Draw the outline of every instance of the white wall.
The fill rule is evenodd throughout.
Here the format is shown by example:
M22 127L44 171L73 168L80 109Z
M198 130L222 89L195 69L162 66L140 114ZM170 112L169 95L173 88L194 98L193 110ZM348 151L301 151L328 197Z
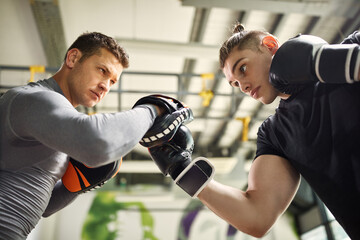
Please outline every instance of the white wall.
M0 65L22 66L35 65L47 65L46 59L33 14L28 0L1 0L0 15Z

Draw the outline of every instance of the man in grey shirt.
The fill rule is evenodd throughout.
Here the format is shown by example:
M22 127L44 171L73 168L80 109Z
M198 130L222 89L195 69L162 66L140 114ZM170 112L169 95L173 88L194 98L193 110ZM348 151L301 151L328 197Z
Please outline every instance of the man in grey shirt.
M42 216L48 216L64 207L78 195L66 190L62 184L61 179L67 168L70 157L89 167L98 167L118 161L136 145L153 124L157 116L163 111L160 107L150 104L138 105L131 110L117 113L88 115L79 112L74 108L80 105L91 107L98 103L109 91L119 78L124 68L128 68L128 57L123 48L118 45L115 40L100 33L85 33L78 38L67 51L63 64L58 72L51 78L9 90L0 99L0 239L25 239L38 222Z

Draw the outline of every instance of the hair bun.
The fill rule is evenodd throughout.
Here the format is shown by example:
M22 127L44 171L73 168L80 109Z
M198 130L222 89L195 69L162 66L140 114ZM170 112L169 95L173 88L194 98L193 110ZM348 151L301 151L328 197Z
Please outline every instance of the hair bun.
M234 26L233 30L233 34L238 33L239 33L245 30L244 26L242 24L238 23Z

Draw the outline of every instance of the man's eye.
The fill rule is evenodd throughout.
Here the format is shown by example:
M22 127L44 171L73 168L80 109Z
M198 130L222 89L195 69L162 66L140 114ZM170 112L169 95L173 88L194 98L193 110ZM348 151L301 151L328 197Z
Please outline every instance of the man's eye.
M247 66L245 64L240 67L240 71L241 73L245 73L247 68Z
M116 82L113 80L111 80L111 84L114 85Z

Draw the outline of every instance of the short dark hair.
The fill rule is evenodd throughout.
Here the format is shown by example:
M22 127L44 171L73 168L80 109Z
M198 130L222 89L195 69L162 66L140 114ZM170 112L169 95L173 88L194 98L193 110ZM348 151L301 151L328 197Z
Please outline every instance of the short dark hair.
M219 58L220 68L223 69L225 64L225 62L234 48L238 50L249 49L260 51L259 47L261 43L259 36L262 36L269 35L269 33L265 31L260 31L254 30L250 31L246 31L243 25L237 22L234 26L232 33L233 33L222 45L219 52Z
M80 61L82 61L91 56L95 54L99 53L101 48L104 48L111 52L119 61L124 68L129 68L129 57L124 48L119 45L116 40L110 37L98 32L86 32L79 36L68 49L65 56L64 61L66 58L66 56L69 50L76 48L80 50L82 54Z

